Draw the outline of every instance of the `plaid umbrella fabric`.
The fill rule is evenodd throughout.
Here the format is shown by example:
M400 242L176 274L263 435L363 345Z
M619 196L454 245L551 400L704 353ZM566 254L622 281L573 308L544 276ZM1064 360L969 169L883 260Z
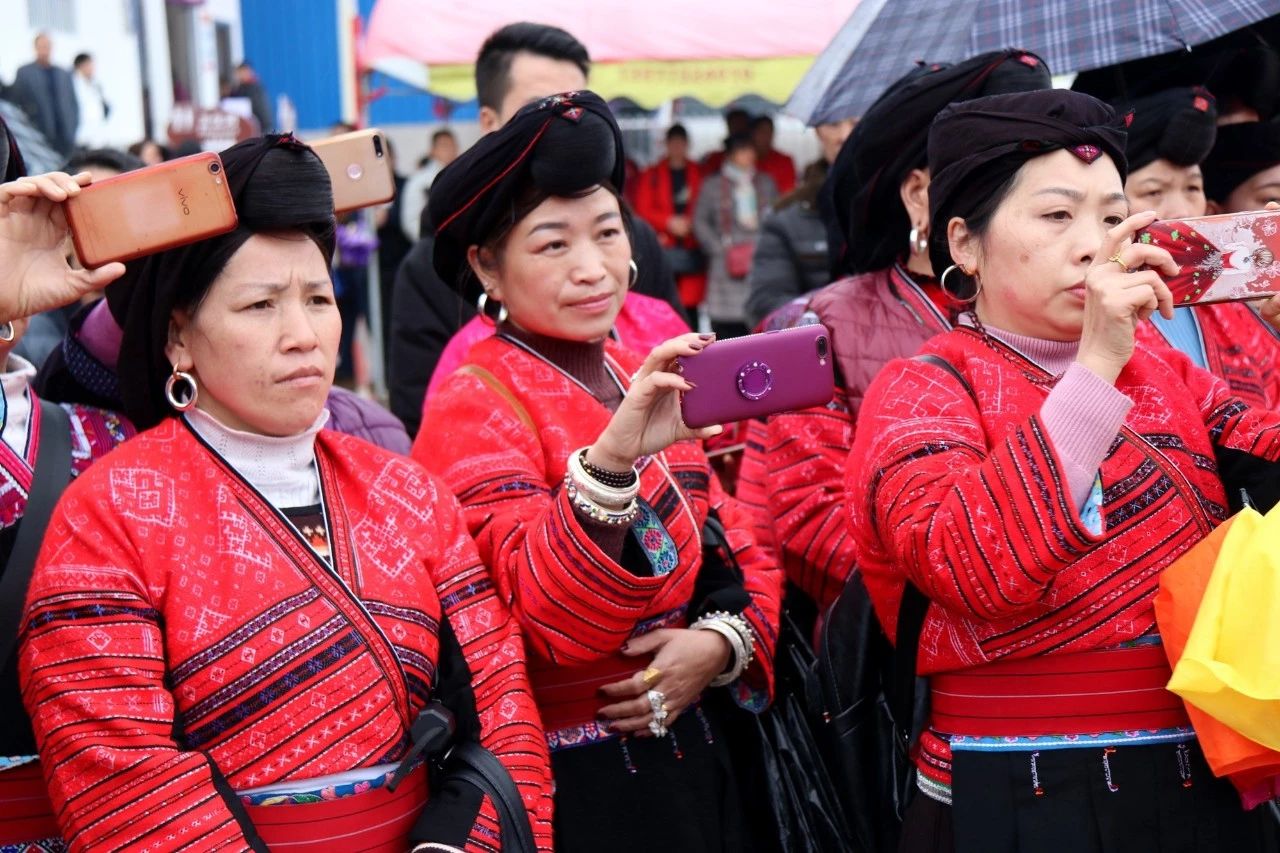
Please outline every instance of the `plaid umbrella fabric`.
M888 85L919 61L956 61L981 52L1016 46L1039 54L1055 74L1082 71L1192 47L1280 13L1280 0L863 0L796 89L786 109L811 125L862 114Z

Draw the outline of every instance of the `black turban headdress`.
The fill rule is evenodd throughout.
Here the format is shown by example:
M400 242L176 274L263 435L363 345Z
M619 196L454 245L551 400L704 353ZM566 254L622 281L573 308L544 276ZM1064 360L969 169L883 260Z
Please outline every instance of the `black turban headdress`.
M1251 122L1226 125L1219 128L1215 145L1202 165L1208 198L1221 203L1237 188L1255 175L1280 164L1280 121L1273 120L1265 122Z
M300 231L315 242L329 263L333 256L335 236L332 191L326 168L312 150L290 134L273 134L246 140L222 152L223 171L236 207L238 225L232 232L129 262L124 276L107 288L106 295L111 313L124 332L119 361L119 390L125 414L142 430L156 425L172 412L164 397L164 385L173 367L164 354L173 310L198 304L234 253L255 233Z
M827 218L834 273L838 275L888 268L903 253L911 225L898 193L902 182L913 169L926 167L928 127L938 112L951 103L984 96L1041 89L1051 86L1050 72L1039 57L1024 50L1008 49L979 55L957 64L922 64L890 86L867 111L839 153L824 186L822 204Z
M437 274L467 300L475 300L482 291L466 260L471 245L482 245L515 224L519 201L532 190L559 197L570 197L607 182L621 194L625 169L621 132L606 103L591 91L560 93L524 107L502 128L485 136L440 172L433 184L428 201L429 218L437 224L433 260Z
M1113 161L1123 181L1127 173L1125 121L1108 105L1091 96L1067 90L1053 89L1043 91L987 97L947 107L936 119L929 133L931 262L940 275L952 262L947 237L947 223L954 217L969 218L1027 162L1057 150L1067 150L1089 164L1106 154Z
M1217 132L1217 113L1215 98L1206 89L1195 87L1170 89L1127 103L1117 103L1117 108L1122 114L1132 112L1133 118L1129 125L1126 153L1131 174L1161 158L1181 167L1197 166L1206 158L1213 147Z
M25 165L15 139L9 130L2 117L0 117L0 182L8 182L26 176Z

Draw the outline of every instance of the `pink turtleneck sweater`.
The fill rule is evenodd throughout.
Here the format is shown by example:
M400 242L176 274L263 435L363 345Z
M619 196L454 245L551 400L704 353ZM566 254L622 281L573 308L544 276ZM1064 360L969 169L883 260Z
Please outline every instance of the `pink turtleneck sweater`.
M1069 491L1076 507L1083 507L1099 469L1133 404L1132 400L1096 374L1075 361L1079 346L1078 341L1058 342L1023 336L987 326L986 331L998 340L1016 350L1052 374L1061 377L1043 403L1040 417L1063 465Z

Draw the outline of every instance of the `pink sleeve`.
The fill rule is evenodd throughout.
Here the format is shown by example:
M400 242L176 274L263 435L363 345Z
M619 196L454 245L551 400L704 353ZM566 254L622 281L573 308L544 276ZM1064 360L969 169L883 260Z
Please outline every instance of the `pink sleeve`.
M1040 416L1053 446L1062 462L1070 496L1077 509L1083 508L1098 471L1134 402L1112 385L1078 363L1073 363L1065 372L1042 405Z

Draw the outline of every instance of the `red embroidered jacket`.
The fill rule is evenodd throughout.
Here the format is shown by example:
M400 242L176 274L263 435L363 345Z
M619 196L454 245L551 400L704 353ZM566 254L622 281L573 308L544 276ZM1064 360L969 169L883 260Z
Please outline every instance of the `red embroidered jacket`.
M867 386L889 360L912 355L932 336L951 327L928 295L899 266L890 269L846 278L814 293L807 310L828 328L838 366L836 395L827 406L780 414L765 422L749 421L745 450L739 473L737 496L751 508L759 526L767 530L788 580L799 587L823 610L838 596L854 563L854 545L848 531L845 507L844 475L855 424Z
M473 346L466 367L453 374L429 402L413 456L440 474L458 494L471 530L499 591L525 630L534 672L552 667L580 667L617 656L627 638L655 627L645 621L685 612L702 560L702 527L710 506L718 510L744 573L752 603L744 614L756 634L756 657L743 679L753 688L771 690L773 649L779 617L781 576L773 562L757 546L742 508L722 491L698 442L681 442L640 464L640 496L653 507L677 549L668 574L636 575L617 564L584 531L562 486L570 453L595 441L612 416L607 408L558 369L498 336ZM642 359L608 341L605 356L622 382L640 367ZM483 379L472 370L478 367L491 375ZM632 673L644 667L631 663Z
M72 483L57 507L30 589L21 658L22 686L61 827L73 850L245 848L243 829L228 807L228 790L322 776L397 761L404 754L411 724L430 697L435 678L441 614L447 615L470 669L484 744L502 759L521 789L542 849L551 849L549 760L528 686L519 629L495 594L451 495L415 463L348 436L322 430L314 448L330 527L331 568L287 521L176 418L127 442ZM497 813L486 800L466 849L496 851Z
M1206 369L1225 381L1234 393L1251 406L1263 408L1274 408L1280 405L1280 366L1276 363L1280 354L1280 340L1265 322L1247 305L1240 303L1219 303L1189 308L1200 330L1206 358ZM1153 322L1139 324L1136 331L1137 340L1157 350L1171 345Z
M1226 517L1226 498L1214 461L1215 445L1273 460L1280 458L1280 414L1248 407L1226 384L1170 349L1158 355L1140 344L1116 384L1135 404L1101 468L1104 531L1092 536L1081 522L1038 414L1052 380L1014 351L964 328L930 340L923 350L943 357L962 372L978 401L941 367L915 360L894 360L871 385L860 415L848 470L848 505L860 568L886 630L892 635L905 577L933 600L921 637L919 668L922 674L963 668L1006 657L1025 657L1106 647L1141 636L1155 626L1152 602L1160 572Z

